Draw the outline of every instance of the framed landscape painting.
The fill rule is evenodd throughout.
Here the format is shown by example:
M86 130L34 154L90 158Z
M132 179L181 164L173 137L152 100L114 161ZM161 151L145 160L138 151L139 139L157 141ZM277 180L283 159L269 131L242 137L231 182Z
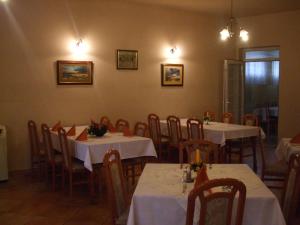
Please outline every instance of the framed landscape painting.
M57 61L57 84L60 85L89 85L93 84L93 62L91 61Z
M182 64L162 64L161 67L161 85L164 86L183 86L184 70L184 65Z
M122 50L118 49L117 52L117 69L133 70L137 70L138 68L138 51L136 50Z

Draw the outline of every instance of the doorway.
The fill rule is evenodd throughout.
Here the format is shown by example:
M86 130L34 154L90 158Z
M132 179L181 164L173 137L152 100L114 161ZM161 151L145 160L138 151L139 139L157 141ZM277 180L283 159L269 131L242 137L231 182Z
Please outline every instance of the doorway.
M224 64L223 91L223 112L232 112L234 116L234 123L240 123L242 115L249 113L257 115L260 125L264 130L268 139L276 141L277 137L279 103L278 105L280 68L280 51L278 47L272 47L268 48L256 48L242 49L242 55L241 60L225 60Z

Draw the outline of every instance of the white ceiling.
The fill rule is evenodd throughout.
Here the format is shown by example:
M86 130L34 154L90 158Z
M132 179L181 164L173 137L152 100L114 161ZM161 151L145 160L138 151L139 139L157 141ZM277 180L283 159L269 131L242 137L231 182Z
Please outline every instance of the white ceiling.
M252 16L266 14L279 12L299 10L300 8L300 0L233 0L233 16L238 17ZM180 9L194 11L207 14L220 15L224 15L228 16L230 13L230 0L128 0L134 2L154 5L165 6Z

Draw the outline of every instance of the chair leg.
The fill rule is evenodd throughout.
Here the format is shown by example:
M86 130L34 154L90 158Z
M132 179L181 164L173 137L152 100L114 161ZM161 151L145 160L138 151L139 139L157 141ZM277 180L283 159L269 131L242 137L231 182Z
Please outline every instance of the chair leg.
M73 176L72 172L70 172L68 173L69 179L69 196L72 197L73 191L73 179L72 174Z
M55 166L56 168L55 164L52 164L52 191L55 191L55 182L56 184L55 180L56 176L55 178L56 174L56 171Z
M65 187L65 170L66 169L62 168L62 188L64 191Z

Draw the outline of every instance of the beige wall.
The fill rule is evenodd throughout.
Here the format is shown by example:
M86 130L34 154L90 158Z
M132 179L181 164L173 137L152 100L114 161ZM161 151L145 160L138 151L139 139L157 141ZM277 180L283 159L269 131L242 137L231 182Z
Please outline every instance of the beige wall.
M221 109L220 104L222 64L224 58L231 58L233 54L231 44L219 43L217 32L223 23L220 19L188 12L113 1L79 0L62 1L58 0L10 0L6 6L0 3L1 52L0 60L1 64L0 101L0 124L5 124L8 129L8 157L10 170L29 168L30 162L26 124L28 119L33 119L39 123L45 122L51 125L60 119L65 125L75 124L87 124L91 118L97 119L106 114L114 121L118 118L122 117L129 120L132 126L135 121L146 120L147 113L154 112L163 118L170 114L181 116L201 115L204 110L209 109L217 111ZM74 59L68 49L68 41L77 37L77 32L90 46L90 51L84 60L94 60L94 84L90 86L56 86L56 60L65 60ZM176 45L182 50L182 56L176 61L185 65L184 87L161 87L160 80L160 64L168 61L164 54L165 47ZM115 49L135 49L139 51L139 69L135 71L124 71L116 70L115 61Z
M300 11L294 11L296 12L291 12L276 14L245 18L240 19L240 23L246 28L248 29L251 36L249 42L245 44L238 43L238 47L255 47L280 45L280 74L279 97L279 136L284 137L291 137L300 131L300 106L299 102L300 96L300 62L300 28L299 24L300 18Z

